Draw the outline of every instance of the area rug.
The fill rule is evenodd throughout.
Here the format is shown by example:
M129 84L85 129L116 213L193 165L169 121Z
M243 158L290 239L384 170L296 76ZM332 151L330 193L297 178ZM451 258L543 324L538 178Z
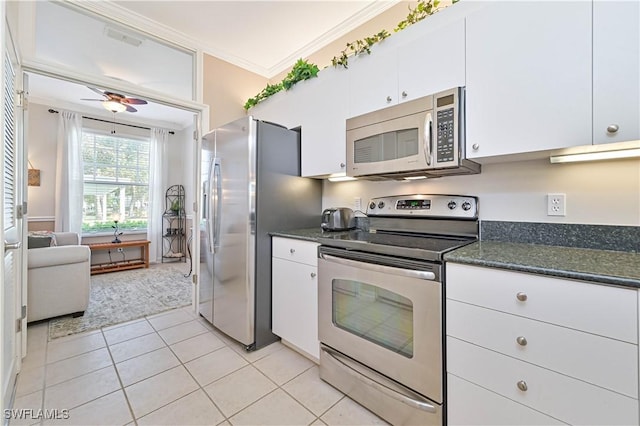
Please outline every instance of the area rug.
M140 269L93 275L91 279L91 289L89 306L82 317L74 318L67 316L49 320L49 340L73 334L97 329L151 315L191 304L192 292L192 285L191 278L184 277L185 264L153 264L147 269Z

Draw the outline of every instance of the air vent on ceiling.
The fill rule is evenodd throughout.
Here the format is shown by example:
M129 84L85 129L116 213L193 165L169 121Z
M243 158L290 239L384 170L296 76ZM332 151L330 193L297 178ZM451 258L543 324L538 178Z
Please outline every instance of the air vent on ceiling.
M120 29L108 26L105 26L104 32L106 36L119 41L126 43L135 47L141 46L143 39L138 38L131 34Z

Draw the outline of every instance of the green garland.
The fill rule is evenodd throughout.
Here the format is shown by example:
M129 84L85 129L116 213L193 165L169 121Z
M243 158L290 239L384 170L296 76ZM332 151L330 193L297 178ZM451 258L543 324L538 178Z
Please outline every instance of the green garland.
M273 85L269 84L259 93L255 97L248 99L244 105L244 109L248 110L270 96L282 90L288 90L299 81L305 80L316 77L319 70L317 65L308 62L300 58L295 64L292 69L281 82ZM336 68L340 66L348 69L348 57L355 56L365 53L370 54L373 45L382 41L391 35L384 29L379 32L369 37L346 44L346 48L339 55L332 58L331 63ZM406 19L398 23L393 32L399 32L407 27L416 23L437 12L439 9L440 0L419 0L415 8L409 7L409 13ZM460 0L452 0L452 4L456 3Z
M343 66L346 70L348 67L348 57L351 55L356 56L363 53L371 54L370 47L383 40L391 35L385 29L370 37L366 37L362 40L357 40L352 43L347 43L346 49L342 51L339 57L333 57L331 62L334 67Z
M312 78L317 77L319 70L318 66L300 58L295 64L292 69L281 82L273 85L269 84L258 94L255 97L248 99L244 105L244 109L247 110L256 105L263 100L276 93L282 90L288 90L298 82Z

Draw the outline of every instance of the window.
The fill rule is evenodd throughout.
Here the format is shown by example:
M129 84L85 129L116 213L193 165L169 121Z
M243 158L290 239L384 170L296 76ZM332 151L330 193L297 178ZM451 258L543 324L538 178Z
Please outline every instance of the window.
M149 198L149 156L150 144L149 139L108 135L84 129L83 134L82 149L83 153L84 179L83 221L82 232L89 233L112 231L113 220L118 220L120 229L137 230L145 230L147 225Z

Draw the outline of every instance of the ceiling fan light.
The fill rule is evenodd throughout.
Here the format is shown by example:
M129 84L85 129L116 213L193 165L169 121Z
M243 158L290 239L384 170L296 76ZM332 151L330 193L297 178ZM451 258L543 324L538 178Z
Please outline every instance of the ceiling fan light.
M118 102L112 101L103 101L102 104L104 108L114 113L123 112L126 110L126 106Z

